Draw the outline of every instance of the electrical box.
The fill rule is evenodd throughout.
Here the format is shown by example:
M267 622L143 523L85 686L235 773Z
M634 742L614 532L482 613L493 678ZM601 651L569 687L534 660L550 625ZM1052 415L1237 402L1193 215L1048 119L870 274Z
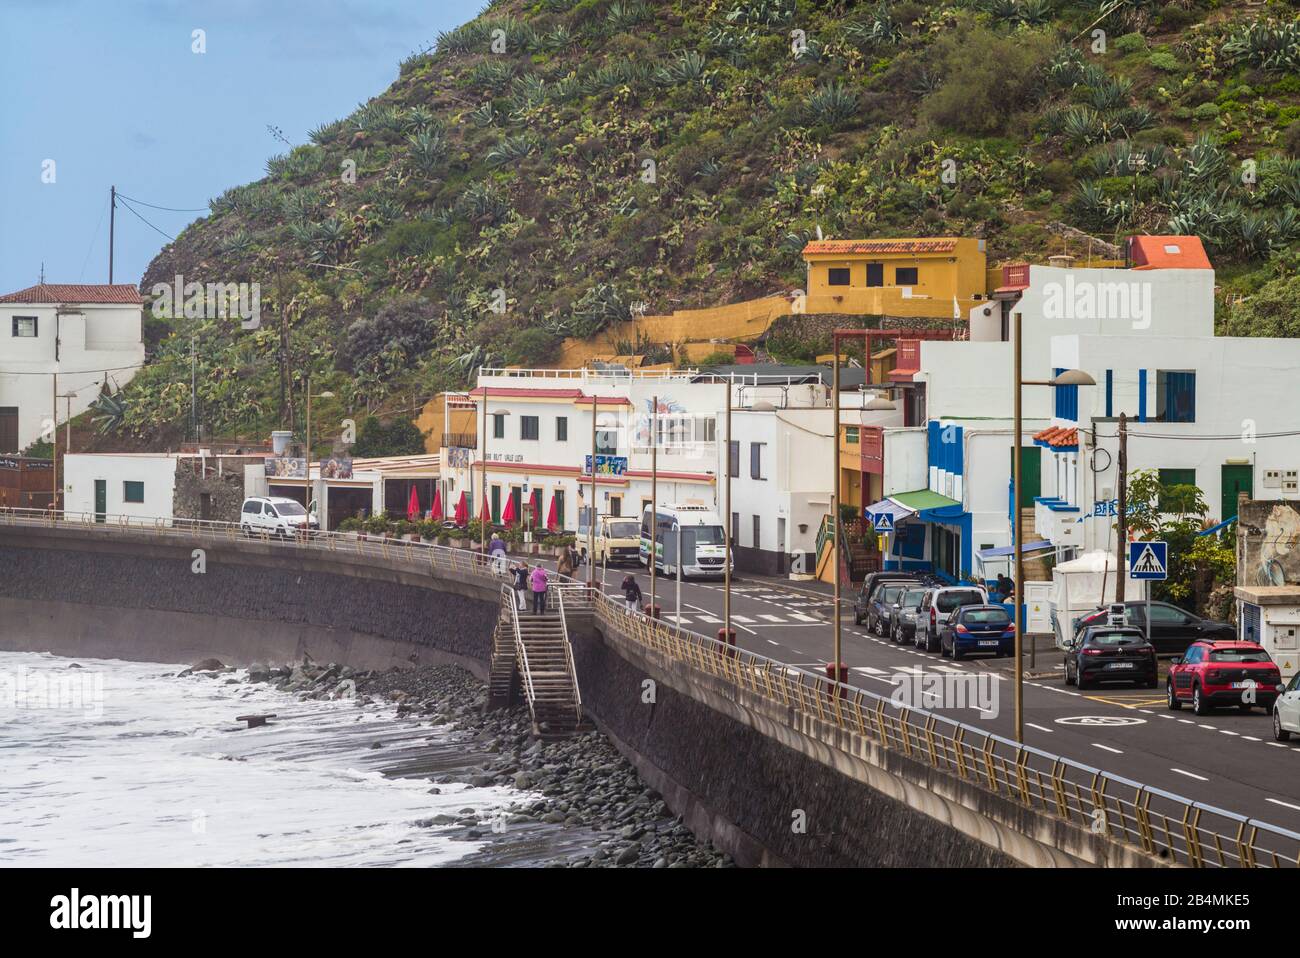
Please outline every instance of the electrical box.
M1262 484L1263 488L1280 488L1282 480L1281 470L1275 469L1268 469L1263 471Z

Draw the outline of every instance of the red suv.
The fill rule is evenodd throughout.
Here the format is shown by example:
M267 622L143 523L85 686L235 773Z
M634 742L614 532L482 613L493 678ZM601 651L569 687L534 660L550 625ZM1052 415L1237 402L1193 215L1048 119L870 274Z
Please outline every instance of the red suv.
M1278 693L1280 674L1278 667L1262 647L1254 642L1201 640L1191 644L1184 655L1174 661L1170 667L1167 685L1168 709L1179 710L1184 702L1189 702L1197 715L1204 715L1216 706L1235 706L1246 712L1257 705L1270 712Z

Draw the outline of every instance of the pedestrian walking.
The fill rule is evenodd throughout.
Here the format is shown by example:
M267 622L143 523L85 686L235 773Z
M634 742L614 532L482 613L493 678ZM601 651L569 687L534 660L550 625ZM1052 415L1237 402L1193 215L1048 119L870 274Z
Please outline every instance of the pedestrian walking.
M520 560L512 567L513 587L517 602L518 611L526 611L525 593L528 589L529 568L526 562Z
M576 567L573 563L571 550L566 547L562 552L557 565L558 574L563 577L572 577Z
M505 544L498 534L494 532L488 545L488 554L492 559L494 572L499 575L505 575L507 568L507 557Z
M626 600L628 611L633 612L637 611L640 605L642 598L642 593L634 575L629 573L622 582L621 588Z
M546 614L546 598L549 579L547 570L540 564L533 568L531 575L531 584L533 595L533 606L532 610L534 614Z

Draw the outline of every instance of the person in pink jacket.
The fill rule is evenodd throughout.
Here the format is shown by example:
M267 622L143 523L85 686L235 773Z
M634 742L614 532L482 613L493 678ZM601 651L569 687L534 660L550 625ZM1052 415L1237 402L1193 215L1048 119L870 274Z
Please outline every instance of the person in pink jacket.
M549 581L548 572L542 565L538 564L531 572L531 587L533 595L533 601L532 610L534 614L546 614L546 598Z

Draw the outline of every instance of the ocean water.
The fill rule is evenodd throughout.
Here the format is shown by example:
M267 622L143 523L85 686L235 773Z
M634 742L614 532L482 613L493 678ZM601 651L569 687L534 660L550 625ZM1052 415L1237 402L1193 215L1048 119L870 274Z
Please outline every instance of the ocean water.
M447 751L455 734L397 719L393 711L346 701L305 701L262 685L228 684L228 676L175 678L179 665L64 658L43 654L0 652L0 866L427 866L453 863L474 855L485 842L463 840L464 827L430 826L427 819L472 808L479 822L500 821L507 806L530 797L513 789L442 783L435 787L425 777L394 777L381 770L398 765L416 766L430 748ZM271 724L252 730L233 720L246 713L277 713Z

